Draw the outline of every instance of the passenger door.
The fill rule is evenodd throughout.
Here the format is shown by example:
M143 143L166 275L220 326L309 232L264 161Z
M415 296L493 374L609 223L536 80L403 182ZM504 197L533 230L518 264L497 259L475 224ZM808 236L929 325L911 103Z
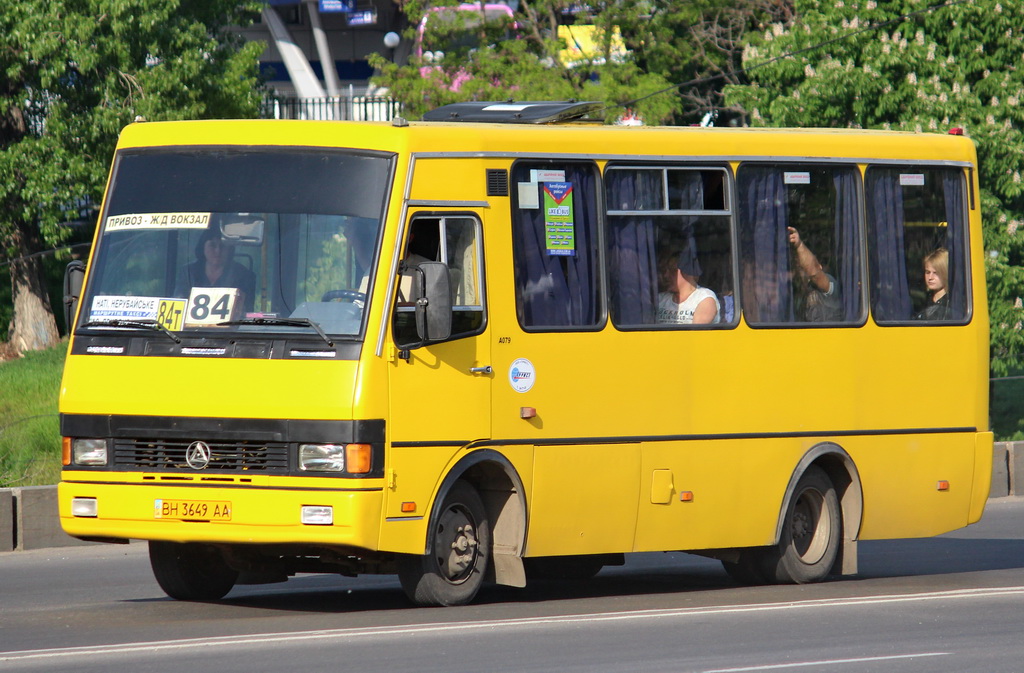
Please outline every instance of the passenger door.
M427 450L435 447L459 447L490 436L490 377L486 369L491 363L483 279L483 250L481 218L473 211L443 212L419 211L410 216L404 259L408 265L426 261L441 261L450 266L454 320L450 338L442 342L416 348L415 308L412 295L412 271L400 274L392 323L392 330L399 352L391 367L391 407L389 433L396 459L393 464L419 464L424 474L439 474L445 465L425 465L423 461L444 462L451 452ZM398 479L408 479L409 475L398 474Z

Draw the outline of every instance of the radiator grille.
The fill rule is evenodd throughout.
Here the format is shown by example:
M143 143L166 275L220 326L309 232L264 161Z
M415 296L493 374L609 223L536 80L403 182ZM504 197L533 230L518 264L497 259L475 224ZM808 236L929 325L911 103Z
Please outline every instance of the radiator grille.
M265 443L245 441L206 441L211 453L210 462L203 472L243 472L283 473L288 471L288 443ZM186 452L193 440L169 440L117 439L114 443L114 466L119 468L158 471L178 470L197 472L186 463Z

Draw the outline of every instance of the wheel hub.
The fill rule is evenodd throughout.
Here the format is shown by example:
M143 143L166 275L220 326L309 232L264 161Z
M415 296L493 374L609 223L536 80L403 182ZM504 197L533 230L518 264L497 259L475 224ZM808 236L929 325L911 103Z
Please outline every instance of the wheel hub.
M446 512L439 523L437 542L438 555L437 559L439 567L448 581L458 583L467 580L475 568L478 546L474 525L467 513L458 508Z

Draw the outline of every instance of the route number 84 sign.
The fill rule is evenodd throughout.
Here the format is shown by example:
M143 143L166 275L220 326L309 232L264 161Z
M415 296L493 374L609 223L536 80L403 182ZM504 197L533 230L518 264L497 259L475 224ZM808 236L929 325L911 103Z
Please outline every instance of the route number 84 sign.
M184 315L184 327L193 327L212 326L225 321L232 320L240 291L236 288L196 288L192 289Z

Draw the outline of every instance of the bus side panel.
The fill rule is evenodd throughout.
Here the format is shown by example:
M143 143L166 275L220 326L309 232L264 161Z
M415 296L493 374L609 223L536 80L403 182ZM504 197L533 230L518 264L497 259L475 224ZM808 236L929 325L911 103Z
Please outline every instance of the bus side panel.
M980 520L991 491L994 434L990 431L976 434L975 467L974 489L968 523L975 523Z
M976 433L956 434L899 435L851 440L846 445L858 468L863 486L864 511L860 539L880 539L934 536L970 524L970 511L979 480L975 475L976 468L991 471L991 453L987 467L979 467L976 462ZM939 491L940 481L949 481L948 491Z
M805 451L804 440L781 439L734 440L644 443L643 462L638 522L634 551L684 550L768 545L773 542L780 509L793 468Z
M456 451L450 448L408 447L392 447L389 451L390 468L386 471L385 507L381 525L380 550L403 553L422 554L425 547L427 524L434 497L448 466L453 462L453 455ZM408 503L413 509L407 512L402 511L402 503Z
M527 556L548 556L624 552L632 550L637 514L637 497L639 490L640 444L603 444L599 445L570 445L536 446L535 451L535 478L530 501L529 530L527 540Z
M380 530L379 550L401 553L422 554L425 548L429 517L440 496L439 490L449 473L469 453L464 449L421 447L399 447L390 449L391 467L386 475L384 515ZM500 452L509 462L526 492L523 500L527 500L531 491L533 446L501 447ZM414 509L408 512L402 512L402 503L413 503ZM491 521L492 529L496 522Z

